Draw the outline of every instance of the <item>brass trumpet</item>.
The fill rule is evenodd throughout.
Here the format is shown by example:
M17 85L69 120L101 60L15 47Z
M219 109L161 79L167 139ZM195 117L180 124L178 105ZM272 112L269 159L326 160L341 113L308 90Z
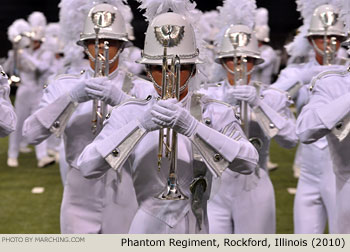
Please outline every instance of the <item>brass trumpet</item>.
M240 56L241 60L238 66L237 48L245 46L250 43L250 34L242 32L234 32L229 34L229 38L231 42L233 47L234 57L233 56L234 64L234 71L233 71L235 83L237 85L248 85L247 57L243 55ZM244 132L248 136L249 134L249 126L248 109L248 105L246 101L241 101L240 106L240 112L241 126Z
M19 85L21 81L20 74L20 68L18 60L18 54L20 49L20 45L19 45L22 40L22 39L26 38L31 39L32 35L32 33L30 32L24 32L26 33L22 33L16 36L13 41L13 59L14 57L13 68L12 73L9 79L10 84L13 84L17 86Z
M173 25L162 25L164 26L155 27L155 34L158 41L163 45L162 72L161 99L166 99L175 98L179 101L180 93L180 59L177 55L170 57L167 53L167 48L175 46L180 42L183 37L185 27ZM169 128L166 129L160 129L159 132L158 157L158 170L160 170L161 165L161 161L163 157L163 149L165 153L165 157L169 158L170 162L169 174L167 180L165 188L166 189L154 197L163 200L183 200L187 198L181 191L178 185L176 172L177 166L177 132ZM166 138L164 141L164 130L166 130ZM172 59L169 67L168 63L168 59Z
M98 36L100 28L96 25L94 28L96 36L95 39L95 47L94 70L94 77L109 76L109 45L108 40L104 42L103 50L103 54L99 54L99 38ZM91 129L93 134L96 134L100 132L103 126L103 121L105 120L107 113L107 104L106 104L100 100L95 99L93 101L92 124Z

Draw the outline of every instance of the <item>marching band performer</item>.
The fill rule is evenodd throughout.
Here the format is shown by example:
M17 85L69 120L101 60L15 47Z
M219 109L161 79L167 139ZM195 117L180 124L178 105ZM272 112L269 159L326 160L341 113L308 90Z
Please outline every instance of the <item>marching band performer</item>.
M250 81L254 66L263 62L258 47L258 42L251 28L253 26L255 9L255 1L250 0L242 1L226 0L220 10L220 18L223 22L219 50L215 60L226 70L227 77L224 81L209 85L207 90L203 89L202 92L215 99L221 100L235 106L247 102L247 108L241 105L239 114L243 124L243 128L248 138L257 148L259 155L259 162L253 174L246 176L226 170L220 180L213 180L213 187L218 188L216 193L211 195L208 205L208 210L210 233L275 233L275 201L273 187L267 172L267 160L270 142L273 137L282 147L291 148L297 143L297 137L295 133L295 120L288 107L292 103L286 93L255 81ZM231 10L237 10L233 14Z
M271 46L267 45L270 41L269 32L270 30L268 24L268 10L264 8L258 8L256 12L254 32L258 41L258 46L261 53L261 58L265 61L260 64L255 66L251 76L252 80L261 82L268 85L272 83L272 76L278 72L279 65L279 61L276 53Z
M10 135L9 141L8 158L7 162L8 166L14 167L18 167L18 156L21 142L26 141L23 139L22 132L23 124L26 118L34 112L38 107L39 102L42 96L42 92L43 86L46 81L49 74L49 68L53 58L53 54L41 47L45 33L46 19L44 15L40 12L34 12L28 17L28 21L31 27L31 31L27 36L30 40L30 48L18 51L18 58L21 71L19 76L21 80L21 83L18 88L15 103L15 108L18 119L16 130ZM38 161L38 167L42 167L54 163L54 158L48 156L46 146L47 148L46 142L43 143L35 147L36 153L36 157ZM18 34L18 36L24 37L24 34Z
M0 137L4 137L6 136L15 130L16 126L17 118L13 107L9 98L10 88L8 81L8 78L1 65L0 66L0 112L1 110L0 117Z
M338 69L329 69L321 73L312 80L310 87L312 91L308 104L305 105L297 121L297 133L303 143L309 144L326 137L328 144L336 182L336 201L335 212L336 222L335 227L332 231L336 233L350 233L350 205L347 199L350 192L349 168L349 157L347 152L349 147L349 98L349 83L350 81L349 70L344 67L338 67ZM350 5L348 1L344 1L342 8L342 15L347 22L347 27L350 27ZM349 47L350 43L349 38L344 44Z
M78 74L61 75L54 80L44 91L39 110L26 120L23 132L33 145L39 143L54 133L58 135L63 134L65 146L66 159L69 165L61 208L61 233L104 233L108 232L121 233L127 232L137 206L134 190L124 190L123 187L132 188L130 176L125 172L115 179L115 173L89 180L84 178L77 165L77 160L84 147L94 139L100 129L105 107L115 106L132 96L143 98L147 97L152 87L145 81L118 69L121 63L119 55L129 43L122 13L127 7L121 0L110 0L108 4L103 3L95 5L97 1L76 1L64 0L60 3L61 13L64 17L65 27L73 38L79 37L76 30L84 28L77 43L82 46L89 57L90 67ZM114 202L114 208L113 215L106 216L106 212ZM111 197L110 188L116 186L117 190ZM111 223L115 225L113 230L109 230ZM112 203L112 197L116 196Z
M304 27L301 28L302 32L294 39L295 43L295 49L300 51L295 53L301 55L300 49L305 47L305 55L309 54L307 48L314 51L314 56L308 63L296 65L291 65L282 71L279 78L273 86L277 87L289 92L296 101L297 110L300 112L303 106L308 102L310 94L309 88L312 77L325 70L332 68L337 68L342 64L342 60L336 57L336 53L345 34L343 23L337 18L338 12L336 8L332 5L326 4L322 5L321 1L298 1L299 7L304 18ZM336 229L335 222L335 179L332 169L332 164L326 137L319 139L311 144L301 144L299 151L301 168L294 205L294 233L323 233L328 219L329 232L334 233ZM323 15L327 15L322 19Z
M144 51L139 62L146 65L147 72L154 85L156 92L145 100L131 100L114 109L103 129L93 142L87 146L79 158L78 163L81 170L86 177L93 178L99 177L112 168L117 170L126 169L132 174L139 207L131 225L129 233L191 233L208 232L206 210L206 203L210 190L210 171L218 177L227 168L243 174L251 173L257 162L257 153L253 146L246 140L234 115L234 111L230 106L193 93L195 86L196 64L200 62L192 20L199 20L195 5L189 1L163 1L142 2L141 8L146 8L145 14L149 22L146 34ZM164 99L164 96L174 97L174 92L177 99ZM172 68L176 68L174 80ZM171 160L165 157L167 153L171 156ZM174 12L167 12L170 8Z

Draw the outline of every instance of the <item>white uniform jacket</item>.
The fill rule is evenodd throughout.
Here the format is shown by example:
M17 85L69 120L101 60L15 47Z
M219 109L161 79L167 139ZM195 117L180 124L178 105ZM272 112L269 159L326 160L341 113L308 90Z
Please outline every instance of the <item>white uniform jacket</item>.
M191 106L196 100L200 104L199 111L204 122L198 124L196 132L190 139L178 133L178 158L177 173L180 189L190 199L177 201L171 200L161 200L154 198L164 189L169 170L169 161L163 157L161 171L157 172L158 131L146 133L137 119L141 117L158 99L150 96L147 100L135 100L129 101L114 110L101 132L92 143L85 148L78 161L85 177L97 177L106 172L110 167L117 169L123 166L131 171L133 177L135 190L139 205L142 210L164 222L172 228L191 210L191 198L190 187L192 182L196 180L195 160L203 160L214 176L220 176L226 168L242 173L251 173L256 167L258 156L256 150L246 139L241 131L238 121L232 108L226 104L212 100L205 96L199 95L194 95L190 93L181 101L181 105L192 112ZM205 198L207 199L210 191L209 182ZM206 203L203 208L206 209Z

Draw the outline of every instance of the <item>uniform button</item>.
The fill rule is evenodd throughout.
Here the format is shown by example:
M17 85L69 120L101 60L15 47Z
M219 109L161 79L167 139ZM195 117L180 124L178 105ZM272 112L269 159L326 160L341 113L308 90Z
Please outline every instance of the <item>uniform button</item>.
M119 153L120 152L116 149L115 149L112 151L112 155L115 157L117 157Z
M292 100L292 98L289 94L287 97L288 100Z
M59 121L55 121L53 124L54 129L55 128L59 128L60 126L60 122Z
M111 113L108 113L105 118L105 119L109 119L111 115Z
M270 123L269 126L271 129L275 128L275 125L272 123Z
M342 121L341 121L337 123L335 127L338 131L339 130L342 129L343 123Z
M48 85L46 84L44 84L43 87L43 89L46 89Z
M146 99L147 101L151 100L152 96L153 95L149 95Z
M235 113L235 116L237 120L240 120L240 116L239 113Z
M6 75L7 74L3 71L1 71L1 74L4 78Z
M219 87L223 85L221 83L217 83L218 88Z
M213 158L215 162L218 162L222 160L222 156L220 154L216 153Z
M205 118L204 121L206 125L210 125L211 123L211 122L210 118Z
M81 70L80 73L81 75L85 73L85 70Z

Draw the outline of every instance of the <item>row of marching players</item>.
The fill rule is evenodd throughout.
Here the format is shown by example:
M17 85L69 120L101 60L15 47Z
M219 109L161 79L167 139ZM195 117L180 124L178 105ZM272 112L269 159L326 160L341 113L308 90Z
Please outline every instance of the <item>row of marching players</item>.
M18 154L21 145L35 144L39 167L53 162L47 153L48 145L53 145L60 153L60 168L64 186L60 217L61 233L275 233L276 225L274 190L268 173L269 149L272 137L283 148L292 148L300 141L295 163L301 167L294 207L294 233L323 233L327 222L330 233L350 233L350 205L346 198L350 190L349 166L346 155L350 131L347 59L337 54L341 44L346 48L350 44L346 37L344 22L347 18L346 1L340 6L341 1L298 1L304 23L299 33L287 47L290 57L288 66L280 74L276 82L271 84L271 75L275 72L277 60L274 51L268 45L269 40L266 9L258 9L254 0L226 0L216 11L203 14L189 0L173 1L140 1L148 26L142 53L132 45L131 9L121 0L98 1L62 0L60 4L60 24L49 26L41 13L35 12L26 20L17 20L9 29L9 37L15 46L4 66L10 77L1 70L1 137L10 134L8 166L18 166ZM9 83L19 82L14 110L9 99ZM297 109L298 119L289 109L293 103ZM140 77L143 70L147 76Z

